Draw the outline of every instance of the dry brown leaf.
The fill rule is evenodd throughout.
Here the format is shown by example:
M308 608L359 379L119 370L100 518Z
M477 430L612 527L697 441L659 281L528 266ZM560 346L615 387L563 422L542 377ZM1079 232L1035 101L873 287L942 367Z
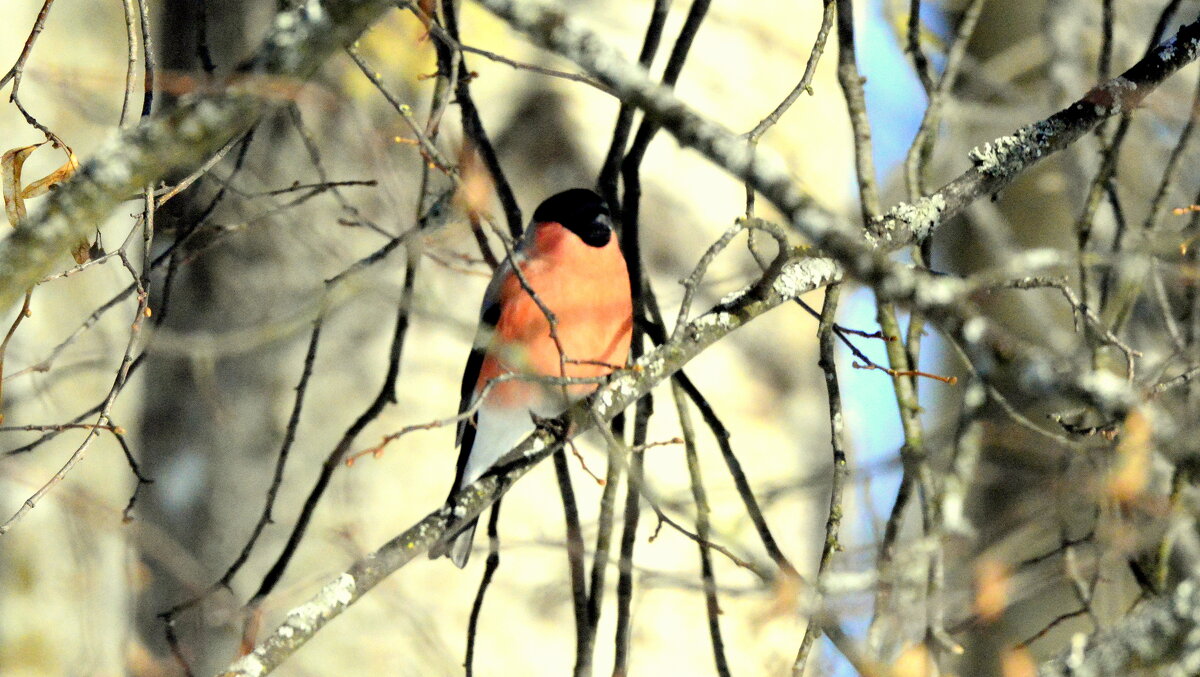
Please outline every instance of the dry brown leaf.
M16 228L26 215L21 188L21 172L24 162L31 153L46 142L12 149L5 152L0 158L0 183L2 187L6 216L11 226Z
M905 648L897 658L892 670L893 677L930 677L934 674L934 665L931 655L924 644L914 644Z
M33 151L47 142L8 150L0 159L0 181L3 185L3 193L6 215L11 226L16 227L26 218L27 212L24 201L44 195L73 176L79 168L79 163L71 148L64 145L60 146L67 157L67 161L49 174L23 187L21 183L21 175L24 162ZM71 255L78 265L90 260L91 243L86 239L82 239L71 248Z
M21 199L30 199L45 194L74 175L80 164L70 148L63 148L69 159L61 166L46 176L27 185L21 192Z
M467 144L465 144L460 153L460 170L462 178L462 184L456 198L467 213L487 215L494 189L491 176L478 154Z
M1004 652L1001 657L1001 673L1003 677L1037 677L1037 665L1029 651L1023 648L1012 648Z
M999 620L1004 611L1010 596L1011 575L1007 566L998 560L989 558L980 561L976 567L975 575L976 591L974 606L975 613L984 621L990 623Z
M760 629L768 622L777 618L795 618L799 612L799 604L803 581L795 573L787 572L780 572L780 576L776 579L764 609L753 616L753 627Z
M1152 431L1149 419L1141 410L1135 409L1130 412L1125 421L1121 440L1117 446L1117 458L1116 465L1108 481L1108 492L1113 498L1122 503L1128 503L1138 498L1146 488L1149 479L1151 460Z
M71 254L76 263L81 265L91 259L91 243L86 239L81 239L71 250Z

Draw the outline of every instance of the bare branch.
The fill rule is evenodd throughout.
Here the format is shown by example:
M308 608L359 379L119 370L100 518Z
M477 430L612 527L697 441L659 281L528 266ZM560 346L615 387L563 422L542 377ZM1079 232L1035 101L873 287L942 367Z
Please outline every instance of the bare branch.
M47 274L72 243L91 233L127 196L173 172L196 167L250 127L262 114L280 103L315 72L334 49L351 42L392 4L381 0L352 0L327 5L311 0L296 9L280 12L255 56L239 68L222 89L187 96L179 106L161 117L148 118L136 127L126 130L97 150L72 179L50 195L42 207L0 245L0 259L7 263L0 271L0 307L9 308L28 287Z
M1038 677L1093 677L1127 675L1135 670L1142 671L1175 663L1173 670L1163 674L1194 674L1200 667L1200 606L1200 582L1193 576L1180 583L1169 595L1144 602L1119 623L1092 636L1073 643L1071 648L1062 655L1039 666Z
M253 651L230 666L225 675L263 675L275 668L325 625L386 577L441 540L457 526L472 520L508 490L515 481L564 444L545 428L536 429L480 479L459 491L445 506L433 512L331 581L312 600L290 611L282 625L262 639ZM575 436L584 432L600 421L608 421L709 346L756 317L800 295L829 283L835 273L832 263L824 259L805 259L774 267L760 282L689 323L678 342L669 342L639 359L631 370L620 372L592 397L574 404L565 415Z

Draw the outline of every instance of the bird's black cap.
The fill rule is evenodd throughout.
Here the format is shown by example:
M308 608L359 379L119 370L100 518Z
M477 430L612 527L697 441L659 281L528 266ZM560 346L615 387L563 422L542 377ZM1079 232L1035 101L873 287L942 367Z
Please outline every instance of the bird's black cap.
M598 247L606 245L612 236L612 225L608 208L602 197L590 189L576 188L558 193L548 198L540 204L533 214L534 223L556 222L576 234L588 245Z

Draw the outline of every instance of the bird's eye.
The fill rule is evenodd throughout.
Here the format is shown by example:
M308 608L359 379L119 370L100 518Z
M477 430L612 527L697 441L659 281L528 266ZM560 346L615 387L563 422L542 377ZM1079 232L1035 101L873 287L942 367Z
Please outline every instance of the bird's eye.
M580 220L572 230L587 244L594 247L603 247L610 241L613 232L612 221L609 215L604 212L598 212L588 221Z

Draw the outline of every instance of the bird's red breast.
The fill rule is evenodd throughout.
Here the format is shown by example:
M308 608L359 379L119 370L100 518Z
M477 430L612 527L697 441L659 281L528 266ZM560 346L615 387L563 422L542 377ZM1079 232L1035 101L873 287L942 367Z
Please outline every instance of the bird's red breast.
M499 287L500 314L475 387L477 392L490 380L506 372L551 376L600 377L625 364L631 340L632 308L627 268L614 234L604 247L592 247L557 222L535 223L536 230L519 266L527 284L553 313L566 364L561 366L558 347L550 333L550 322L516 274L510 271ZM486 396L487 405L536 408L562 389L514 379L496 384ZM567 388L572 400L594 391L597 384L578 384Z

